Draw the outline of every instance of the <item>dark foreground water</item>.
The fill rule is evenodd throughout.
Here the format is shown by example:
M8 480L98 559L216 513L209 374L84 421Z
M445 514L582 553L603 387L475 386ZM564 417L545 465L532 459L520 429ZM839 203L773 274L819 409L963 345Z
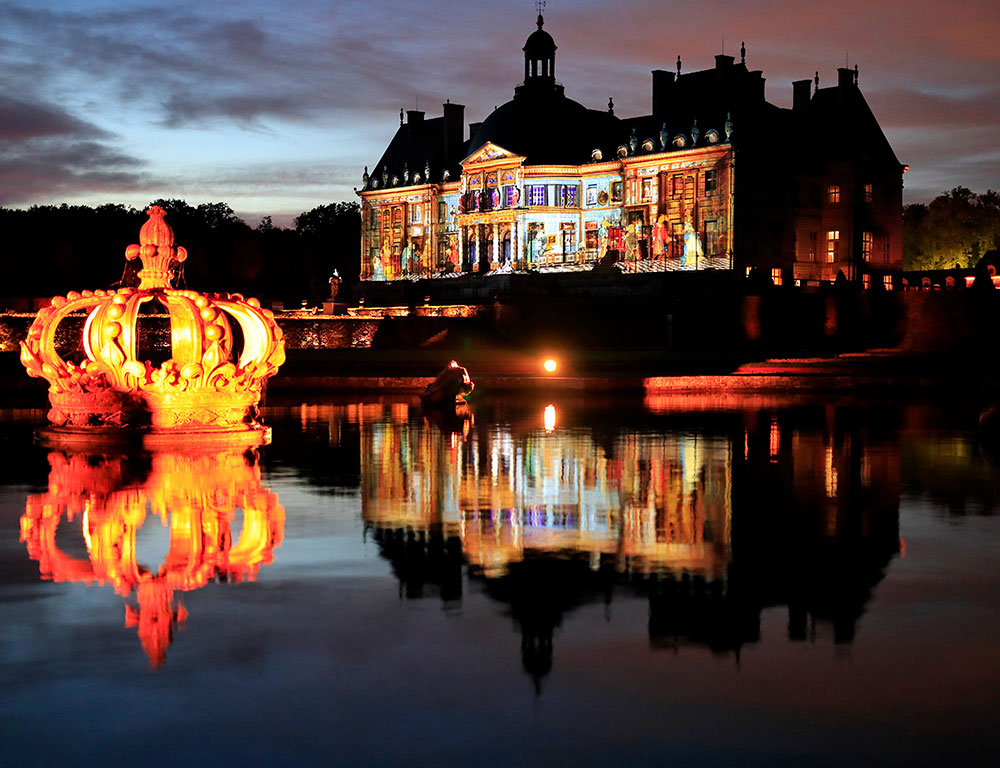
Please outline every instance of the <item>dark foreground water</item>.
M31 445L44 411L0 411L0 764L7 765L600 765L873 765L996 764L1000 749L1000 462L974 429L978 405L718 397L589 402L557 398L477 402L470 418L428 420L413 401L371 399L268 407L275 442L258 454L164 452L148 456L49 452Z

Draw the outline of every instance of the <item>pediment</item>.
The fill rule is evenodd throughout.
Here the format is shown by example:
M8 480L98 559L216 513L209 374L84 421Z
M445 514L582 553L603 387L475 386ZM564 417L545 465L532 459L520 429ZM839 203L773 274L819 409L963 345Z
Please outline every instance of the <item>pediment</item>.
M466 158L461 164L465 166L488 162L492 162L509 159L514 160L524 160L521 156L517 155L502 147L491 142L487 142Z

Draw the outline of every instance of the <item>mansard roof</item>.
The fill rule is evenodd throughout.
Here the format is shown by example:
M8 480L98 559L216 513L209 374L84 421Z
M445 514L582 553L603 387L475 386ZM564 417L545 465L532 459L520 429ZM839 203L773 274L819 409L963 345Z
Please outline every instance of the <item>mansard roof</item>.
M467 155L468 142L460 142L447 157L446 122L444 117L424 119L423 113L409 112L409 121L400 125L389 145L371 171L371 179L377 183L366 186L367 190L414 184L414 175L419 174L421 183L440 183L446 171L450 180L457 180L461 172L460 160ZM388 178L388 184L382 181L383 174ZM392 182L393 176L399 180L395 186ZM408 174L408 181L404 181L404 174Z

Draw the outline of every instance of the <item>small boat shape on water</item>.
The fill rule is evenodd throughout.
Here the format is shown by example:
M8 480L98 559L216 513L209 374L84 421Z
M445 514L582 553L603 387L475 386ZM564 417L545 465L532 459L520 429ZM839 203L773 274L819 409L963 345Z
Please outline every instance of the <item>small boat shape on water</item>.
M426 408L452 409L466 403L467 396L473 391L474 385L466 369L453 360L441 371L432 383L428 385L420 397L422 405Z

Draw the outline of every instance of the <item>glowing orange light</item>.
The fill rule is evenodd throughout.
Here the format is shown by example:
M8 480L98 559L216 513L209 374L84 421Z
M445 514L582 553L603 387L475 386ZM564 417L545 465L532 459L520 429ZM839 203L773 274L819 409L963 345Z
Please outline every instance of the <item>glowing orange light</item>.
M551 432L555 429L556 423L556 410L553 404L550 404L545 407L543 417L544 428L546 432Z
M551 358L547 358L543 363L543 369L548 373L553 373L557 368L557 361Z

